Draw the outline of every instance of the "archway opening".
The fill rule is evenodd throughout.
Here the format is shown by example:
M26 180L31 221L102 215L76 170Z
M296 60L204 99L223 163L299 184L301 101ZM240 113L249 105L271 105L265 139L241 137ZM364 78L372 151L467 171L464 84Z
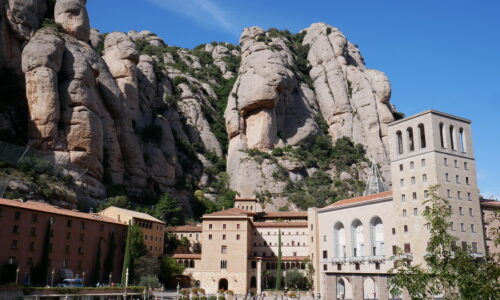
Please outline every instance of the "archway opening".
M227 279L223 278L219 280L218 289L221 290L228 290L228 283Z
M256 288L257 286L257 282L255 276L252 276L250 282L250 287L252 288Z

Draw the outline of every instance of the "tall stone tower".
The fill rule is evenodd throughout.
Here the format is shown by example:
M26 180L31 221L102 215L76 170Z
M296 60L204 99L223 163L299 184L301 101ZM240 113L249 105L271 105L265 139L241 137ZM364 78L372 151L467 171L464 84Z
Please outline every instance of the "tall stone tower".
M408 253L425 253L429 233L427 223L422 214L425 208L424 201L427 197L427 192L430 186L439 185L438 193L442 197L448 199L453 213L450 219L450 232L458 238L457 247L470 247L473 253L480 255L485 253L476 171L471 132L470 120L432 110L424 112L389 124L390 152L394 207L399 217L392 232L398 237L398 246ZM423 259L421 254L413 258L414 263L421 263Z

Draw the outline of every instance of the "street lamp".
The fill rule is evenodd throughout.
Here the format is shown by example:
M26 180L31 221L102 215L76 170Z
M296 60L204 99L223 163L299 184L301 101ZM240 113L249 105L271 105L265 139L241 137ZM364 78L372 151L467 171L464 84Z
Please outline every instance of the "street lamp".
M55 271L56 270L52 269L51 276L51 288L53 285L54 277Z
M112 277L112 273L110 273L109 276L109 282L108 283L110 287L111 285Z
M127 268L126 271L125 286L126 287L128 286L129 274L129 268Z
M15 283L17 286L19 273L20 271L20 267L18 266L16 270L16 278Z

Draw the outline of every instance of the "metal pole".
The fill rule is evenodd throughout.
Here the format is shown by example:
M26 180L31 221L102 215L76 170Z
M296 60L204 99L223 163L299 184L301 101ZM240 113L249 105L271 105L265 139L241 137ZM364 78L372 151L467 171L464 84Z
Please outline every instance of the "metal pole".
M128 285L129 277L129 268L126 269L126 274L125 287L129 286Z
M19 265L18 268L16 270L16 278L15 283L17 286L18 281L18 277L20 269Z
M51 274L52 275L51 278L51 288L53 286L54 276L55 271L53 268Z

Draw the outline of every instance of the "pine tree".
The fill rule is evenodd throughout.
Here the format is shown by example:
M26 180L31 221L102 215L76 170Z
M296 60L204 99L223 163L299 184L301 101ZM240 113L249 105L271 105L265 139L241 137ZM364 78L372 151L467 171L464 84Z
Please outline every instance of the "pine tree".
M114 232L110 232L109 239L108 252L104 262L104 272L103 277L109 275L113 270L114 254L116 246L115 237L115 236Z
M281 231L279 228L278 245L278 257L276 275L276 284L275 288L276 290L280 290L281 288L281 278L282 274L281 267L282 254L281 247Z
M126 273L127 269L130 269L131 265L131 242L132 236L131 238L132 225L130 224L128 228L126 243L126 246L124 256L123 266L122 270L121 283L124 284L126 279Z
M49 263L51 231L52 229L52 223L50 220L48 223L44 241L42 256L41 261L37 265L32 268L31 273L31 280L33 284L40 284L44 285L48 283Z
M127 267L129 270L129 279L133 277L133 269L134 263L136 259L147 254L148 252L143 240L143 235L141 230L136 224L130 224L128 230L127 239L122 272L121 282L124 284L126 279L126 273Z
M101 243L102 237L99 237L96 254L94 270L93 275L92 282L96 283L99 282L101 265L101 260L100 262L101 254Z

